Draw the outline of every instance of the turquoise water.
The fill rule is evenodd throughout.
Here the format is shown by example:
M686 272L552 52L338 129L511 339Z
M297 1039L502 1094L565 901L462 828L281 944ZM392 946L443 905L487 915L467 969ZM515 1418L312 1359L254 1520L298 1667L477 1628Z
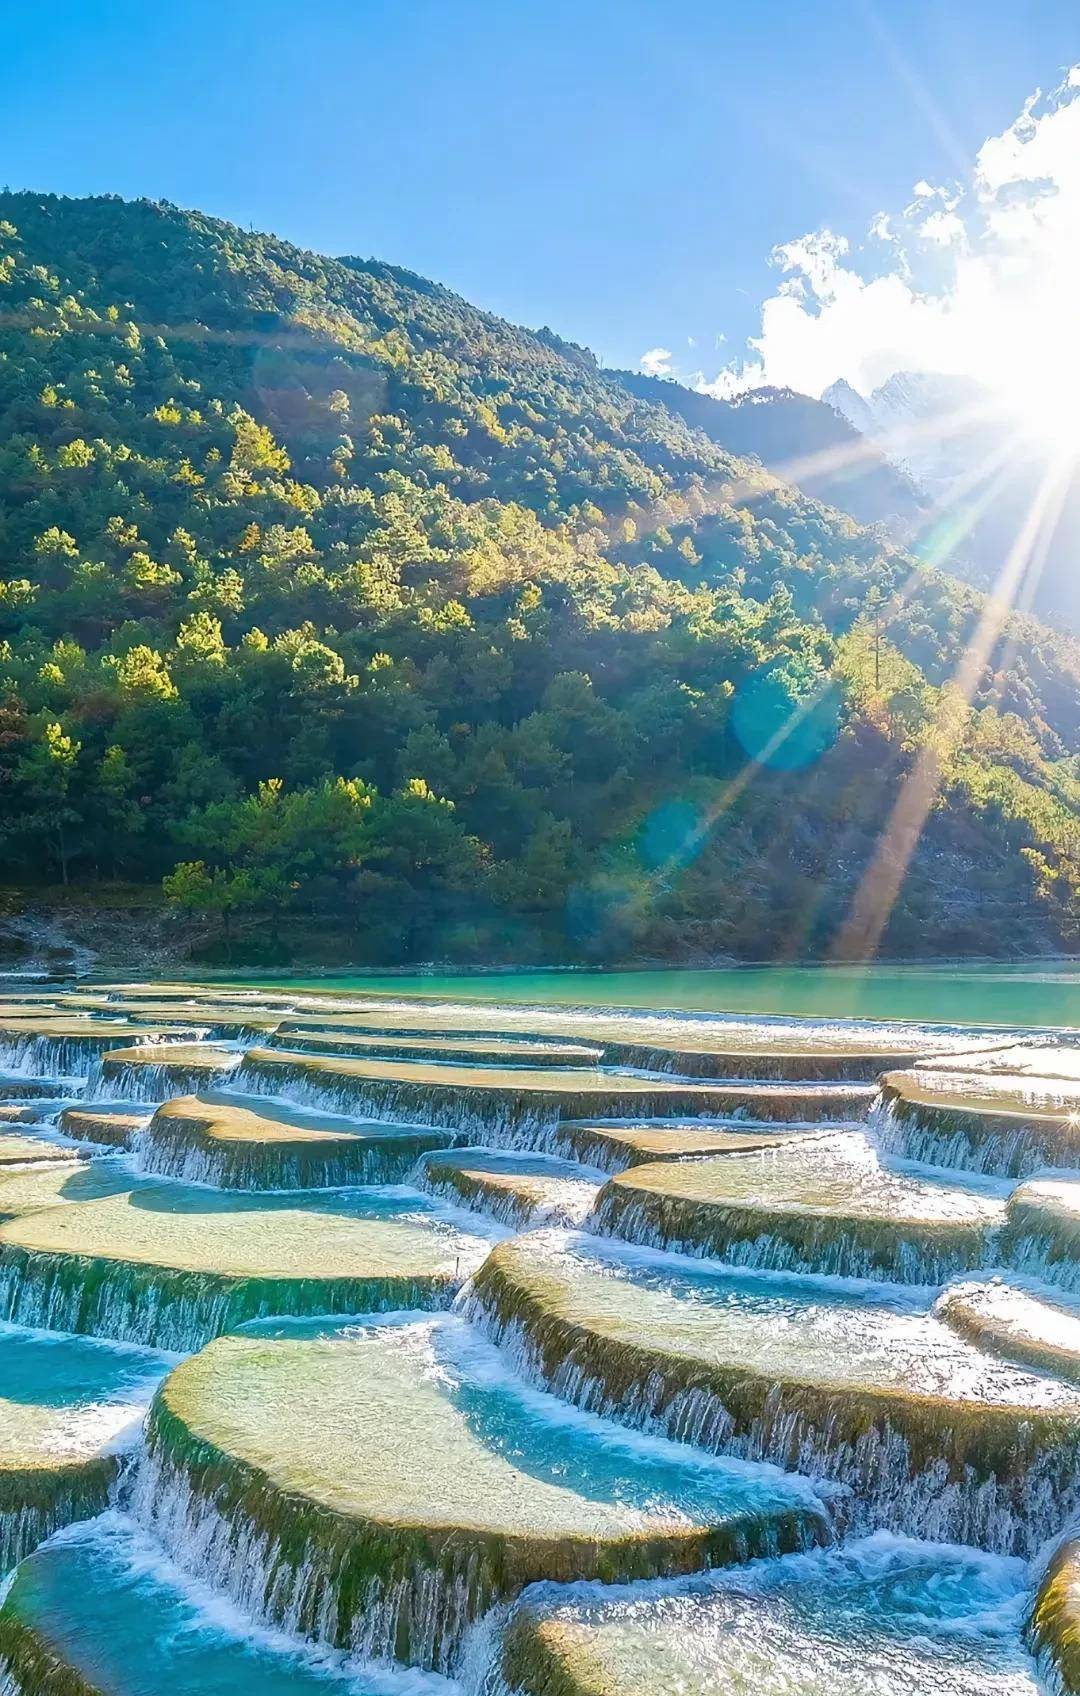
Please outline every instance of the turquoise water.
M230 978L229 982L271 988L376 994L391 998L407 996L446 1000L666 1009L677 1011L1040 1026L1080 1026L1080 961L1064 960L1014 964L959 964L924 967L786 967L600 972L532 972L477 975L430 975L356 974Z
M522 1239L536 1279L556 1278L580 1292L584 1312L603 1334L640 1334L710 1360L740 1361L774 1377L851 1387L870 1384L998 1404L1026 1405L1047 1397L1058 1407L1080 1412L1080 1401L1075 1390L985 1355L951 1331L930 1311L935 1291L863 1280L749 1270L691 1259L577 1232L542 1231Z
M36 1465L75 1460L113 1446L124 1434L137 1435L142 1415L158 1383L172 1364L171 1358L155 1351L73 1336L36 1331L0 1324L0 1466Z
M6 1403L29 1409L65 1410L69 1417L78 1410L93 1410L103 1403L141 1405L172 1363L168 1357L151 1350L79 1337L27 1330L3 1323L0 1327L0 1406ZM4 1435L10 1435L10 1421Z
M4 1611L38 1634L57 1656L104 1696L280 1696L427 1696L452 1689L434 1676L358 1669L242 1620L223 1598L181 1574L154 1545L120 1515L112 1514L63 1533L21 1565Z

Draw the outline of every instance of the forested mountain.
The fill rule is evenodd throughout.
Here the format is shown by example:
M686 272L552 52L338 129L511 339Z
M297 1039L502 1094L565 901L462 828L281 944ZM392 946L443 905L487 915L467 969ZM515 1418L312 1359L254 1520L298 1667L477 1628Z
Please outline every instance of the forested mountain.
M384 263L326 259L167 205L0 195L0 830L7 883L125 880L230 922L241 950L320 949L343 958L557 959L798 955L854 945L844 922L908 773L930 811L883 941L907 954L1049 948L1073 937L1080 873L1080 657L1071 641L1014 617L995 640L970 708L952 681L985 608L976 591L913 564L874 533L732 456L664 404L633 394L581 349L479 312L444 289Z

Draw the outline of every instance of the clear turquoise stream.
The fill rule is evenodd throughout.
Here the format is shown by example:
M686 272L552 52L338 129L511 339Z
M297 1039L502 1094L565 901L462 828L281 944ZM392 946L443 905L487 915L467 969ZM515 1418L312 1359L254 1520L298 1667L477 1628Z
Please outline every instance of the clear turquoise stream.
M64 1532L28 1559L17 1572L9 1605L101 1696L285 1696L433 1696L454 1689L433 1675L349 1667L340 1657L305 1646L274 1631L261 1629L235 1612L225 1598L180 1571L126 1517L112 1513Z
M638 1008L705 1013L723 1013L1030 1026L1080 1026L1080 960L999 964L968 963L925 967L753 967L709 970L557 971L463 975L330 974L317 977L268 975L228 978L228 982L263 987L447 1000Z

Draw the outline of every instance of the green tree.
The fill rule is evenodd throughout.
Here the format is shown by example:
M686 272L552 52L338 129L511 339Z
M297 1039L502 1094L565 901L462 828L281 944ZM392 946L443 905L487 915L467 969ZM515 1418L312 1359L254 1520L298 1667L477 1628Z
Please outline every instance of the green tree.
M99 803L98 831L105 844L111 875L116 878L123 855L124 847L144 831L146 815L137 798L137 777L123 747L114 743L106 749L98 767L96 783Z
M200 916L214 915L220 917L226 958L231 960L233 944L233 918L236 913L252 912L270 903L278 897L276 879L265 873L255 873L249 867L232 871L208 868L204 861L180 862L163 880L163 891L169 903L178 910Z
M71 804L70 795L81 744L65 733L60 722L48 721L42 727L40 737L36 738L20 763L17 773L23 787L30 819L44 838L52 842L63 885L69 882L69 827L79 823L81 815Z

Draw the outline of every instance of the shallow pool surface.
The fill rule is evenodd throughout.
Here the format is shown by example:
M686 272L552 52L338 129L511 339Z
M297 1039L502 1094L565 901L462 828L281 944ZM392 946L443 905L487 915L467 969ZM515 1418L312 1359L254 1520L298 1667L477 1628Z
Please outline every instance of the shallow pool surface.
M8 1639L5 1625L14 1620L44 1649L102 1696L266 1696L428 1696L453 1696L452 1687L432 1675L358 1668L327 1651L320 1652L273 1631L260 1629L234 1611L223 1597L181 1573L155 1545L120 1515L112 1514L61 1534L22 1565L0 1616L0 1646Z
M747 967L688 970L510 972L491 974L336 974L323 977L233 977L230 982L276 989L306 989L324 993L351 992L442 1000L666 1009L674 1011L905 1020L1029 1026L1080 1026L1080 963L1068 959L1004 964L962 963L927 966Z

